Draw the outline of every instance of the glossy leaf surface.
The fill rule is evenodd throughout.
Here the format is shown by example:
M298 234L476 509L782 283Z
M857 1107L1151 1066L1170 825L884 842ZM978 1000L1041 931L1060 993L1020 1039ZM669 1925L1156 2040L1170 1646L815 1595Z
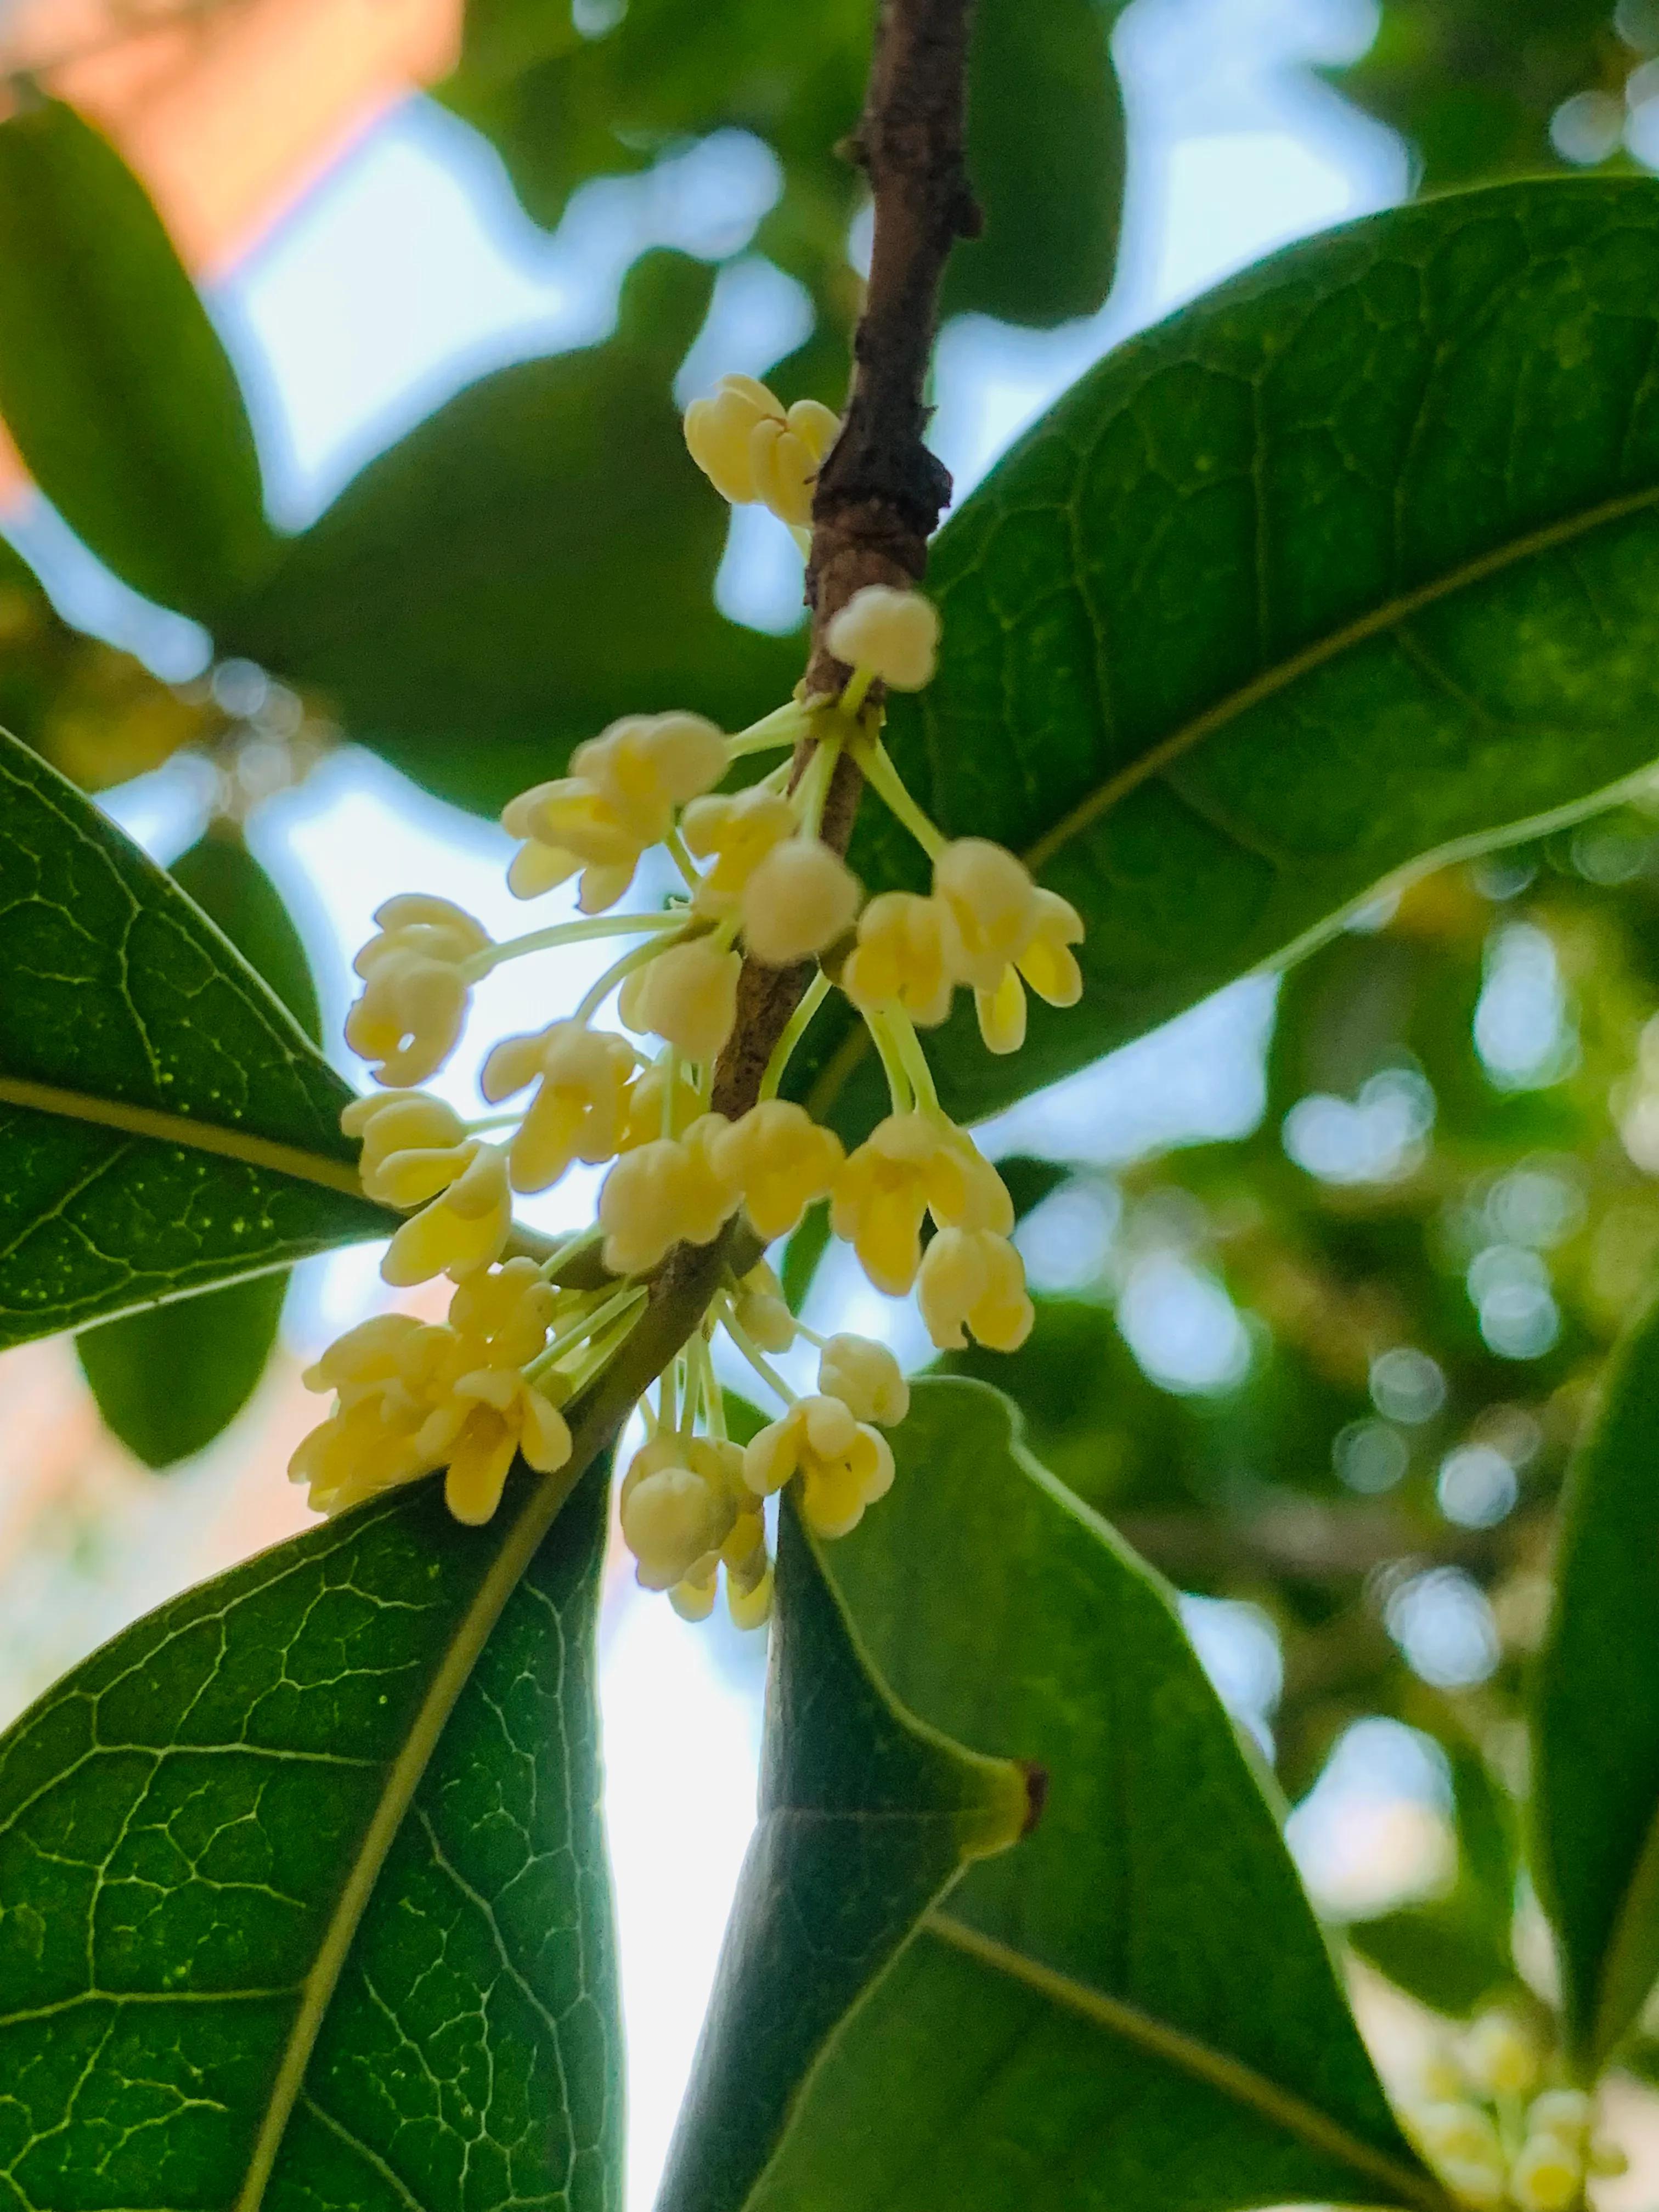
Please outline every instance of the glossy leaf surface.
M918 1723L893 1703L872 1669L792 1505L781 1512L758 1826L747 1853L713 1996L659 2200L661 2212L710 2212L743 2201L775 2147L808 2071L845 2015L895 1958L925 1912L971 1861L1005 1850L1018 1838L1030 1811L1026 1775L1009 1760L981 1759Z
M121 1317L79 1336L76 1353L106 1425L147 1466L166 1468L206 1447L234 1418L260 1381L276 1336L287 1286L287 1273L273 1273ZM302 944L275 885L236 831L212 830L173 863L170 874L276 994L313 1042L321 1042L317 994Z
M253 438L234 373L199 299L144 191L104 137L61 102L27 105L0 128L0 411L33 477L84 541L135 590L206 621L267 562L276 543L266 522Z
M1539 1883L1560 1942L1567 2029L1582 2061L1602 2062L1635 2019L1659 1972L1659 1313L1650 1313L1637 1325L1607 1383L1605 1402L1571 1469L1565 1494L1555 1607L1534 1687L1535 1857Z
M276 998L179 888L64 780L16 741L0 733L0 1136L9 1161L0 1216L0 1346L75 1326L170 1295L266 1270L321 1249L386 1233L390 1218L356 1193L355 1152L337 1123L349 1092Z
M690 706L734 727L784 699L799 673L800 646L762 637L720 617L711 599L728 512L688 458L669 384L708 301L708 272L683 257L656 254L638 264L628 280L617 335L598 347L510 368L475 384L362 472L311 530L291 542L270 583L238 611L230 629L238 649L332 697L349 729L441 794L492 813L519 789L559 773L571 747L621 714Z
M835 2203L952 2204L967 2212L1030 2205L1214 2209L1299 2201L1438 2203L1391 2118L1260 1785L1159 1585L1016 1443L1007 1402L979 1384L953 1381L917 1384L909 1420L893 1434L899 1471L892 1493L826 1559L871 1659L910 1709L961 1739L1035 1759L1047 1772L1048 1799L1035 1832L1014 1850L970 1869L842 2028L805 2087L790 2132L756 2190L708 2201L777 2208Z
M593 1631L605 1491L596 1472L547 1528L546 1486L516 1481L489 1528L459 1528L430 1481L317 1529L179 1599L119 1636L49 1692L0 1742L0 2046L6 2080L0 2150L14 2203L66 2212L191 2205L304 2212L491 2212L525 2203L597 2212L619 2206L620 2051L599 1797Z
M1659 187L1645 180L1512 185L1389 212L1279 254L1121 349L1084 377L996 468L939 537L929 574L945 625L939 678L894 713L893 749L914 790L948 833L994 834L1023 850L1088 921L1082 1006L1034 1008L1024 1052L991 1057L963 1006L932 1050L952 1111L978 1117L1144 1030L1232 977L1302 943L1391 872L1592 804L1659 750L1659 394L1647 373L1659 295ZM864 810L854 857L867 883L920 880L919 855L871 806ZM826 1015L815 1035L823 1100L842 1088L861 1048ZM836 1112L851 1127L882 1110L871 1066Z

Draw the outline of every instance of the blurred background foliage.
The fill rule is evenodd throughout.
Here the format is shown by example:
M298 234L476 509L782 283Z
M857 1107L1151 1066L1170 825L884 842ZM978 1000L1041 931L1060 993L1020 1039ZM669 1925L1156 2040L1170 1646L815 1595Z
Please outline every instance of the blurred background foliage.
M1659 809L1637 801L1507 854L1448 866L1364 912L1288 972L1279 992L1261 1115L1250 1133L1113 1169L1030 1157L1011 1166L1041 1318L1021 1354L946 1361L1012 1391L1042 1458L1184 1590L1261 1624L1271 1662L1236 1702L1271 1742L1286 1794L1305 1799L1354 1726L1385 1717L1430 1741L1455 1848L1425 1875L1426 1899L1353 1919L1359 1948L1405 1989L1455 2011L1516 1980L1516 1808L1525 1784L1516 1689L1540 1631L1561 1473L1610 1343L1645 1295L1659 1252ZM240 841L241 819L345 739L373 748L432 793L486 815L617 710L691 703L736 726L794 680L799 641L744 627L714 605L725 518L684 457L672 389L717 282L707 262L665 252L637 261L610 335L481 376L363 469L308 529L282 536L264 521L235 386L162 222L85 119L20 82L0 141L0 404L25 466L86 544L129 583L209 625L218 671L178 686L64 619L21 559L0 549L0 719L87 788L101 791L191 749L211 770L216 827L179 872L306 1020L316 1012L276 895ZM804 289L811 330L773 374L781 394L839 399L859 294L860 174L837 150L855 116L867 45L867 0L789 11L762 0L473 0L436 96L495 146L529 216L550 228L594 180L641 173L717 131L748 131L776 162L777 192L749 245ZM1328 81L1407 142L1420 190L1659 154L1659 3L1643 0L1382 0L1370 48ZM1097 313L1110 294L1127 176L1124 112L1103 0L983 0L971 150L990 233L958 258L948 305L1036 331ZM171 1310L215 1383L191 1421L153 1398L165 1359L127 1322L89 1334L84 1364L112 1427L151 1465L197 1451L246 1398L275 1335L281 1290L263 1284ZM193 452L216 499L153 500L137 550L120 518ZM799 1299L819 1257L808 1224L785 1269Z

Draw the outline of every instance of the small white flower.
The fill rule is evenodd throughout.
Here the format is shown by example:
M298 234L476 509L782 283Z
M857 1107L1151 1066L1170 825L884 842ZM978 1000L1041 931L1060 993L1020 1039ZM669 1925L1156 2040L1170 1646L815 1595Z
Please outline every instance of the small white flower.
M896 690L916 691L928 684L936 671L941 623L935 606L920 592L872 584L859 590L830 621L824 635L828 649L836 658L855 670L866 670Z

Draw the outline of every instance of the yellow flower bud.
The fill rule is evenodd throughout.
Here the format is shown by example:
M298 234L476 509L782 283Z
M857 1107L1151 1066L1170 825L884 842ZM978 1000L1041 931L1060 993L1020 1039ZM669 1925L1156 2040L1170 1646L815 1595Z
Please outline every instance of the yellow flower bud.
M782 419L769 416L757 421L750 433L748 459L753 495L780 520L798 529L811 524L813 495L820 462L840 431L840 419L819 403L810 399L795 402Z
M507 1151L512 1187L525 1193L544 1190L556 1182L577 1158L592 1165L613 1157L618 1150L638 1055L624 1040L611 1032L596 1032L573 1020L556 1022L538 1034L507 1038L494 1048L483 1065L480 1089L492 1104L537 1082L533 1100Z
M463 1152L470 1154L463 1170L447 1189L399 1228L392 1238L380 1267L384 1279L396 1286L408 1286L447 1272L455 1282L498 1260L511 1230L511 1205L505 1158L499 1151L471 1139Z
M711 1577L715 1557L736 1520L738 1506L735 1449L672 1434L654 1439L636 1454L622 1486L620 1505L622 1534L636 1560L636 1579L647 1589L665 1591L684 1582Z
M628 1095L626 1115L617 1151L625 1152L660 1139L664 1133L664 1098L672 1063L666 1054L646 1070L633 1085ZM682 1072L675 1079L667 1134L679 1137L704 1110L696 1085Z
M1531 2136L1518 2152L1510 2166L1509 2183L1510 2194L1522 2212L1564 2212L1579 2201L1583 2172L1578 2152L1552 2133Z
M891 1428L904 1420L909 1408L909 1389L896 1359L885 1346L851 1334L836 1334L827 1341L820 1358L818 1392L842 1401L858 1421Z
M1447 2159L1441 2164L1441 2176L1455 2199L1460 2203L1475 2209L1475 2212L1489 2212L1506 2203L1505 2175L1502 2163Z
M599 1194L599 1219L605 1233L603 1262L614 1275L637 1274L655 1267L674 1245L683 1241L703 1245L713 1241L738 1204L737 1187L720 1173L713 1154L713 1139L728 1126L722 1117L708 1114L691 1124L680 1139L654 1139L622 1154L608 1175Z
M836 1176L832 1198L831 1224L836 1235L853 1243L866 1274L876 1287L891 1296L903 1296L915 1282L921 1258L920 1233L923 1214L931 1208L938 1219L959 1218L969 1204L968 1177L957 1133L926 1114L913 1112L888 1115L846 1161Z
M1035 890L1030 935L1015 963L1029 986L1049 1004L1066 1007L1076 1004L1082 994L1082 975L1070 946L1084 940L1084 925L1075 908L1058 895L1040 886Z
M1019 975L1014 965L1005 966L995 990L975 989L975 1011L981 1037L990 1052L1005 1055L1019 1050L1024 1043L1027 1028L1027 1006Z
M857 943L843 964L839 980L848 996L862 1012L871 1013L896 1000L918 1027L935 1027L949 1016L960 955L953 916L944 901L903 892L886 892L871 900L858 918Z
M756 380L738 374L721 377L713 398L696 399L688 408L683 422L686 443L695 462L725 499L733 505L750 503L758 497L752 471L750 441L756 426L766 421L783 422L785 410L767 387Z
M833 1133L815 1123L801 1106L774 1098L759 1103L714 1138L714 1152L720 1171L740 1189L745 1212L757 1235L768 1243L795 1229L809 1205L829 1194L844 1157L842 1146Z
M455 1180L470 1161L465 1124L449 1106L420 1091L399 1090L355 1098L343 1109L340 1120L343 1133L363 1140L359 1170L365 1194L378 1202L406 1209L425 1203Z
M809 1525L819 1534L832 1538L850 1532L866 1506L890 1488L894 1470L890 1449L877 1429L858 1422L842 1400L817 1395L799 1400L783 1418L759 1431L744 1452L744 1480L757 1495L772 1495L799 1473L802 1478L801 1508Z
M934 893L949 908L957 930L959 979L980 991L996 993L1006 972L1030 945L1039 915L1036 889L1024 865L1006 848L982 839L965 837L948 845L934 864Z
M453 1387L453 1405L464 1413L447 1455L445 1501L453 1517L468 1525L481 1525L493 1517L514 1456L520 1454L535 1472L551 1473L568 1461L573 1443L564 1418L546 1397L520 1374L489 1367L460 1377Z
M689 1579L674 1586L668 1593L671 1603L680 1618L693 1625L706 1620L713 1613L717 1594L718 1568L709 1572L705 1582Z
M1016 1351L1030 1334L1035 1317L1019 1255L1006 1238L991 1231L947 1228L939 1230L922 1257L918 1282L918 1304L931 1337L939 1350L965 1347L964 1324L981 1344L1002 1352Z
M661 841L669 828L672 810L711 790L725 773L728 760L726 739L719 727L703 717L681 711L624 717L574 750L571 763L573 775L592 787L641 847Z
M829 650L836 658L855 670L866 670L896 690L915 691L925 687L935 673L940 631L939 617L933 603L919 592L871 584L859 590L830 622L824 637Z
M1553 2134L1569 2144L1582 2145L1589 2133L1594 2112L1590 2098L1579 2090L1564 2088L1544 2091L1531 2102L1526 2118L1528 2134Z
M752 1583L746 1585L728 1571L726 1586L728 1609L734 1626L749 1632L764 1626L771 1614L774 1595L774 1571L763 1550L761 1569Z
M734 1302L738 1325L762 1352L781 1352L790 1349L799 1330L782 1293L781 1286L773 1269L763 1260L741 1279Z
M402 896L384 903L376 912L377 933L361 949L353 965L366 988L348 1014L344 1034L351 1048L374 1066L375 1079L390 1086L421 1083L443 1064L459 1040L471 997L464 965L493 942L479 923L447 900Z
M1413 2130L1426 2152L1436 2160L1501 2165L1501 2148L1496 2130L1489 2115L1479 2106L1464 2100L1447 2100L1421 2107L1411 2114Z
M756 786L732 796L715 793L696 799L685 809L680 827L687 848L698 860L713 857L714 864L702 878L693 901L699 912L721 917L734 909L748 878L773 847L793 833L796 811L786 797Z
M669 945L628 978L619 996L618 1011L628 1028L657 1034L695 1061L714 1058L729 1038L736 1018L736 995L741 961L735 951L720 949L711 938L697 938Z
M862 891L857 879L837 854L817 838L793 838L775 845L750 874L741 896L744 934L750 951L757 959L775 967L787 967L823 951L854 926Z
M1537 2081L1540 2058L1534 2040L1516 2021L1502 2012L1493 2011L1477 2018L1463 2038L1462 2057L1471 2081L1491 2094L1504 2097L1526 2094Z
M458 1339L454 1362L458 1373L484 1365L520 1369L543 1350L559 1300L532 1259L520 1256L495 1268L471 1274L453 1293L447 1322Z

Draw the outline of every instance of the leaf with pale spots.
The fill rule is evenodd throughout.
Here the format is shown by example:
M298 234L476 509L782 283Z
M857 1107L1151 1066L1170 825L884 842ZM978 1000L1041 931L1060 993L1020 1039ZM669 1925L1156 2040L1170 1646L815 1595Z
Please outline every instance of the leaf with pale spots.
M355 1146L340 1133L337 1115L351 1094L277 998L191 900L64 779L10 736L0 732L0 1133L8 1167L0 1196L0 1347L286 1264L309 1253L387 1234L397 1220L357 1191Z
M593 1631L605 1528L605 1476L597 1468L556 1514L562 1487L519 1477L489 1528L459 1528L429 1480L281 1546L140 1621L68 1675L0 1741L0 2166L19 2212L172 2212L184 2205L276 2212L619 2211L620 2033L601 1824Z

